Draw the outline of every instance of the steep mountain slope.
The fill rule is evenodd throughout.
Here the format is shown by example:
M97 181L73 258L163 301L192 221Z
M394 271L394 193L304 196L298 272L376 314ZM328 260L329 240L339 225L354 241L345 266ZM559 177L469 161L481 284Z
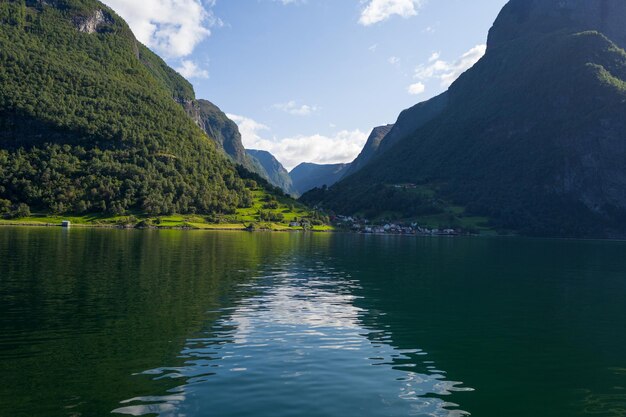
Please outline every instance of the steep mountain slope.
M238 127L236 123L228 118L226 114L215 105L207 100L199 99L182 104L192 118L207 134L211 138L217 143L219 149L225 153L234 162L253 172L263 175L265 171L257 169L259 168L249 157L243 145L241 135Z
M353 174L365 166L377 153L381 143L383 140L392 129L394 125L387 125L374 128L369 137L362 151L346 170L344 174L345 176ZM310 189L315 187L311 187Z
M249 158L243 145L241 135L237 124L228 118L226 114L216 105L205 99L196 99L192 85L178 73L167 65L164 61L141 44L137 44L139 58L155 78L161 83L168 88L176 102L182 106L188 115L217 145L218 149L224 153L235 163L242 166L248 170L260 174L264 174L263 170Z
M559 236L626 236L626 53L623 49L626 29L626 3L618 0L587 1L583 0L512 0L503 10L492 28L485 57L456 81L445 95L446 103L435 117L428 117L411 133L393 143L361 171L339 183L326 193L313 192L303 197L304 202L319 203L344 213L367 212L373 215L389 210L399 211L401 215L410 217L442 200L465 206L467 214L488 215L495 226L518 230L525 234ZM416 183L418 190L398 191L397 184ZM420 113L411 117L419 120Z
M247 150L248 155L252 158L253 163L257 163L264 171L264 176L262 173L261 176L267 179L271 184L276 186L283 190L286 194L294 195L296 194L290 177L288 172L278 160L269 152L260 150Z
M317 187L325 186L330 187L342 178L348 171L350 164L326 164L302 163L293 169L289 174L293 183L293 187L298 195L304 194L306 192Z
M379 155L383 153L401 140L414 133L416 130L432 120L437 116L442 113L448 103L448 93L445 92L425 102L419 103L412 107L402 112L391 130L381 142L376 154Z
M236 123L228 118L226 114L214 104L205 99L193 100L183 99L177 101L185 108L186 112L207 135L216 142L218 149L227 155L231 161L251 172L258 174L272 185L282 189L286 193L292 193L291 183L284 175L285 170L279 162L272 156L264 155L260 157L266 164L265 165L256 158L248 153L244 147L239 129Z
M231 212L240 205L250 204L251 196L231 163L217 151L215 146L176 103L194 98L191 86L135 39L125 22L110 9L95 0L22 1L0 2L0 196L3 208L20 203L37 210L60 212L104 211L114 213L136 210L155 214L171 212Z

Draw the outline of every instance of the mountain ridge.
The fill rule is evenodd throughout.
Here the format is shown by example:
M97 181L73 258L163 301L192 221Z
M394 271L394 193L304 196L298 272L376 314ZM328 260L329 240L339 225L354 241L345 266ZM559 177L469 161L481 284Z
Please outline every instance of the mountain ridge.
M394 127L393 123L388 125L375 127L372 131L359 155L350 163L350 167L346 171L344 176L350 175L358 171L370 161L377 153L382 142Z
M488 216L495 227L516 230L524 234L547 236L603 237L625 235L626 203L626 150L623 139L626 135L626 52L599 31L579 30L588 27L589 20L569 26L560 23L550 30L543 25L541 10L547 7L550 12L562 4L587 7L583 2L527 2L512 0L501 12L491 31L487 53L475 66L460 76L444 94L446 105L432 117L425 111L415 111L409 118L416 128L402 137L360 171L338 183L326 193L312 192L302 198L306 202L323 206L345 214L366 213L373 215L395 210L400 217L438 208L443 200L455 206L462 206L467 215ZM516 31L514 36L504 36L512 11L526 10L535 19L521 22L529 29ZM398 190L393 186L405 183L416 184L420 192ZM616 13L626 9L615 2L604 2L616 5ZM421 107L430 107L426 101Z

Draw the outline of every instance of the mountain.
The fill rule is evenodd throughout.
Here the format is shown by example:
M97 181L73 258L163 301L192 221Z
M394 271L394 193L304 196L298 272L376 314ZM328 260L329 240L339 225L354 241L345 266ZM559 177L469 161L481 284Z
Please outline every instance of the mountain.
M404 112L382 143L377 156L362 169L326 191L315 190L303 196L303 201L319 204L345 214L362 213L373 216L394 212L397 217L414 218L443 212L450 215L487 216L494 227L515 230L528 235L590 237L626 236L626 24L626 3L621 0L511 0L503 9L489 33L487 52L477 64L461 76L444 94ZM405 127L390 141L390 136L402 123Z
M300 195L314 188L319 187L326 186L330 187L342 178L348 171L350 164L331 164L325 165L309 163L302 163L293 169L289 174L293 183L293 186L297 194Z
M240 133L237 124L228 118L225 113L214 104L207 100L200 99L183 103L183 105L192 119L204 130L209 137L215 141L221 151L231 158L232 161L242 166L251 171L255 172L255 166L249 158L243 145Z
M287 170L282 165L272 154L266 151L258 150L247 150L248 155L264 170L263 178L267 178L270 183L278 187L288 194L295 195L295 191L293 187L292 181Z
M367 141L362 151L346 170L344 174L346 176L353 174L365 166L377 153L381 143L383 140L389 133L392 129L394 125L390 125L382 126L374 128ZM316 187L310 187L306 191L310 189ZM326 185L332 185L331 183Z
M171 213L228 213L252 203L251 194L235 168L216 148L215 143L185 114L184 105L195 100L192 86L153 53L136 40L126 23L109 8L94 0L19 0L0 3L0 212L18 205L45 212L104 212L118 214L135 211L152 214Z
M231 161L251 172L258 174L272 185L282 189L286 193L292 193L291 182L285 175L286 170L272 155L265 153L258 158L252 155L244 148L241 135L237 124L228 118L226 114L218 107L207 100L200 99L198 100L184 100L180 102L187 113L206 134L217 143L218 149L227 155Z

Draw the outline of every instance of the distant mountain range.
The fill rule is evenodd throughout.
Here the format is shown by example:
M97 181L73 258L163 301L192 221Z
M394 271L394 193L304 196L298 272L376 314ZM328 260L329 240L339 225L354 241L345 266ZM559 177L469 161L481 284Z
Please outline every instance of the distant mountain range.
M317 187L330 187L345 177L357 171L362 167L375 155L382 139L392 130L393 124L374 128L361 154L351 163L330 164L302 163L297 166L288 173L282 165L270 153L263 151L247 151L253 159L260 161L265 173L260 174L269 180L272 184L281 188L290 195L299 196Z
M442 223L453 223L465 216L483 216L494 228L514 230L529 235L591 237L626 236L626 51L626 3L622 0L511 0L503 9L490 31L486 55L441 95L404 111L384 138L367 163L326 191L314 190L304 195L301 200L345 214L362 214L372 217L417 218L439 214Z
M348 171L350 164L326 164L302 163L293 169L290 174L295 192L300 195L316 187L331 186L341 179Z
M262 169L254 169L272 184L280 188L285 192L294 196L299 196L317 187L330 187L345 177L357 171L362 167L375 155L382 140L391 130L393 124L375 128L372 132L361 154L351 163L330 164L302 163L295 167L289 174L276 158L267 151L248 150L248 154L254 160L259 161Z

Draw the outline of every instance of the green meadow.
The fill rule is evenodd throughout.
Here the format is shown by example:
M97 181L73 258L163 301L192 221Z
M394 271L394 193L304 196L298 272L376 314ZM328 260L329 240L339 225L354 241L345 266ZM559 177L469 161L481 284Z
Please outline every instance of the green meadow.
M288 197L273 195L262 189L252 190L253 203L250 207L237 209L234 214L188 215L175 214L160 216L150 216L140 213L130 213L126 215L90 214L75 215L67 214L32 213L29 217L0 218L0 225L47 226L60 226L62 221L66 220L70 221L73 227L115 227L138 228L159 228L166 229L171 228L209 230L249 230L294 231L304 230L319 231L332 231L333 227L329 225L328 218L322 214L310 209ZM300 225L291 225L295 222Z

